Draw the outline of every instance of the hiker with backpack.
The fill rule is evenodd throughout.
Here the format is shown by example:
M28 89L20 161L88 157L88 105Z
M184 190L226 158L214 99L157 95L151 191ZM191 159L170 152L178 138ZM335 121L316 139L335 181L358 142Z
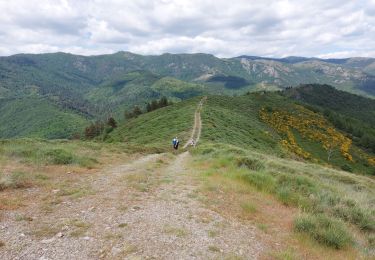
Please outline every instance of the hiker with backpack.
M174 149L177 150L179 145L179 141L177 137L175 137L172 142L173 146Z

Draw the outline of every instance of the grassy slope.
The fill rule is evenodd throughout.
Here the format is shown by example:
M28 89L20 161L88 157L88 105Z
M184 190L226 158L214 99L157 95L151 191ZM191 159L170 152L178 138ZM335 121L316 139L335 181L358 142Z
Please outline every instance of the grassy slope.
M190 132L194 122L194 112L200 99L199 97L175 104L171 106L159 109L142 115L125 123L110 134L107 140L112 142L119 141L124 142L130 145L143 146L147 148L156 147L161 150L166 150L170 148L172 139L176 136L179 138L182 144L188 140Z
M295 217L293 230L304 235L298 239L312 238L313 244L307 249L314 251L318 249L315 257L320 258L322 253L327 256L336 252L329 251L328 247L349 250L353 246L358 254L371 255L374 248L375 221L374 217L375 205L373 200L374 196L375 183L374 179L328 168L321 165L281 158L267 153L244 149L232 145L205 143L198 147L194 152L196 162L195 167L205 181L212 196L209 205L214 205L226 199L227 192L229 202L234 208L247 203L253 207L253 212L248 213L248 218L253 219L258 211L262 209L264 203L257 204L257 200L251 201L245 201L241 198L246 194L252 194L256 191L274 196L278 201L287 206L299 209L299 213ZM270 225L262 219L254 221L258 225ZM360 256L352 256L348 259L355 259ZM295 255L296 260L304 257ZM216 198L217 194L221 194L220 198ZM227 215L231 212L222 212ZM253 195L257 197L263 197L260 195ZM227 210L219 207L219 210Z
M294 110L294 102L275 93L268 93L263 95L259 93L253 93L249 95L238 97L212 96L209 97L203 110L202 117L204 130L202 134L203 140L208 142L223 143L230 144L249 149L253 149L264 152L286 156L286 154L279 145L282 138L286 138L276 133L272 128L259 119L259 110L263 107L270 107L274 109ZM355 172L373 174L373 168L369 166L365 159L359 155L359 149L353 145L352 151L354 162L349 163L341 156L339 151L336 151L329 162L327 160L327 154L320 143L304 139L297 134L295 134L296 141L304 150L310 152L313 156L319 162L324 164L329 163L339 168L348 164Z
M1 113L0 116L0 138L23 137L59 138L67 138L76 133L81 133L87 123L87 120L71 111L64 111L44 99L32 98L26 99L17 99L0 102Z
M207 101L202 113L203 123L202 144L194 152L197 157L197 168L202 171L211 189L222 189L220 178L227 181L232 180L249 186L248 193L254 188L262 192L274 195L282 204L299 208L304 214L295 218L294 228L297 232L303 234L324 245L335 248L350 248L352 244L362 253L371 255L374 248L375 221L374 217L375 207L373 199L375 183L373 178L351 174L322 165L279 157L288 157L278 144L282 138L264 123L259 120L258 112L261 107L283 108L289 110L294 110L294 102L276 94L271 93L262 95L257 93L241 97L234 97L210 96ZM319 143L305 140L296 134L297 141L301 147L313 154L320 164L326 164L325 158L326 154ZM367 166L355 156L355 163L350 164L356 171L362 173L371 172L371 167ZM348 163L338 155L331 159L331 163L337 166ZM238 192L238 198L245 192L240 189L232 192Z
M203 108L202 118L203 126L202 139L207 142L224 143L231 144L249 149L254 149L279 153L281 152L277 142L278 140L273 138L269 133L269 128L264 124L258 120L258 114L260 103L266 102L261 95L257 94L250 96L233 97L219 96L210 96L207 100ZM278 98L276 94L274 98Z

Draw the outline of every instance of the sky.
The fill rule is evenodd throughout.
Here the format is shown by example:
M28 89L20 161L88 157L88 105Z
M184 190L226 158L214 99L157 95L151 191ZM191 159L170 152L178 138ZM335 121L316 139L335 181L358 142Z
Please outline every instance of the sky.
M359 57L375 57L375 0L282 0L278 1L266 0L50 0L0 0L0 56L22 53L66 52L85 55L92 55L112 53L119 51L127 51L142 54L183 53L210 53L220 57L233 57L241 55L248 55L272 57L298 56L328 58Z

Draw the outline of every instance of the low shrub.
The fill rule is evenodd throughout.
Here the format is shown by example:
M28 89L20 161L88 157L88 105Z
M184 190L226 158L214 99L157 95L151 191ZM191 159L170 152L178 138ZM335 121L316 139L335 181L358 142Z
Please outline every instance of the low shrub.
M339 249L343 248L351 244L353 240L344 223L336 219L330 218L322 214L317 215L304 215L296 218L294 224L294 228L296 232L305 233L318 242L327 246Z
M242 174L241 179L250 184L254 186L259 190L270 192L274 191L276 183L275 178L270 175L266 173L260 172L249 172L243 175Z
M48 161L52 164L56 164L61 165L69 164L73 163L74 157L71 153L65 150L61 149L55 149L46 152L46 156L48 157Z
M20 172L14 172L9 175L5 176L0 176L0 190L9 189L27 188L31 186L32 186L32 180L28 173Z
M307 197L311 195L312 194L316 194L317 192L317 188L315 183L307 177L295 175L287 175L283 174L285 175L280 175L280 176L277 181L278 186L283 187L287 187L291 190L296 192L301 195Z
M82 157L78 159L78 164L83 167L89 168L93 168L98 162L99 161L93 158L87 157Z
M290 189L291 188L285 187L279 187L276 193L278 199L285 205L289 206L294 205L294 206L298 205L299 199L300 201L300 196L295 192Z
M342 164L341 169L348 172L353 172L353 171L352 167L347 164L343 165Z
M361 230L366 231L371 231L369 232L375 231L375 220L372 213L367 210L357 207L359 206L345 205L337 205L333 210L333 215L336 217L348 222L350 222L355 225Z
M240 167L245 167L251 170L258 171L263 170L265 167L264 163L256 159L248 158L250 157L240 157L236 159L237 166Z

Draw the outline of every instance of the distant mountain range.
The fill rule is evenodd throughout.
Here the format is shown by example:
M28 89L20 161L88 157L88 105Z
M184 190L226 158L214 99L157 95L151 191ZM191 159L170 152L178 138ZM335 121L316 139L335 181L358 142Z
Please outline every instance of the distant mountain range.
M0 118L0 125L7 122L16 114L21 126L27 129L28 123L22 121L21 111L28 111L28 106L32 104L33 113L37 114L47 107L56 112L54 118L58 117L60 122L71 120L70 116L74 113L74 120L84 124L89 120L93 120L113 114L121 118L124 111L136 104L142 106L147 101L165 96L172 100L176 101L203 94L216 94L233 95L259 90L276 90L308 83L328 84L345 91L373 98L375 97L375 58L326 59L295 57L290 57L277 59L251 56L243 56L231 58L219 58L209 54L169 54L144 56L128 52L119 52L110 55L85 56L62 53L40 54L19 54L0 58L0 107L2 114ZM0 128L0 136L12 137L11 132L2 133ZM63 131L70 136L77 128Z

